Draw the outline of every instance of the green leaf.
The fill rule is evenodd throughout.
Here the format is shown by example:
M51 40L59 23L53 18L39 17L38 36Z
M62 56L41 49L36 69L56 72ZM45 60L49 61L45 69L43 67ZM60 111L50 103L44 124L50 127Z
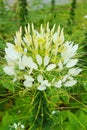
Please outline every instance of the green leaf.
M10 124L12 121L12 116L9 115L7 111L2 120L2 125L5 126L10 125Z
M77 115L80 121L85 127L87 130L87 113L81 110L80 109L77 113Z
M76 115L70 112L69 113L69 124L70 130L86 130L86 128L82 123L77 117Z

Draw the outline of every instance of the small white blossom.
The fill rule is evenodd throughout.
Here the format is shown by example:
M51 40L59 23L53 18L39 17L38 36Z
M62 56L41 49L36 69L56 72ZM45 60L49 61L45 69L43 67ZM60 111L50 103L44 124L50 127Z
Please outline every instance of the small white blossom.
M11 127L10 125L10 130L12 130L14 128L16 130L20 129L21 130L23 129L24 130L25 126L19 122L18 123L14 123Z

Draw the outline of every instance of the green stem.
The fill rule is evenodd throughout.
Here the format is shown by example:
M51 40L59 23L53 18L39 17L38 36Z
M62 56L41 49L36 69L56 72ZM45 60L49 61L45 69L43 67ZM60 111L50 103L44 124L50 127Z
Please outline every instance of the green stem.
M32 111L33 119L31 121L32 126L31 124L29 130L35 130L33 129L43 130L43 126L44 128L47 124L47 123L51 121L50 117L50 113L51 114L49 109L50 109L48 102L46 98L46 92L38 91L37 90L37 95L32 105L34 106Z

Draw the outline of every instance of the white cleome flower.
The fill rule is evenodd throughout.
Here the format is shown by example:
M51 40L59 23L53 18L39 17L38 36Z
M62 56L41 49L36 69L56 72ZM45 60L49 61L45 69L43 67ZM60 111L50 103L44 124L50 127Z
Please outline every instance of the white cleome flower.
M59 26L57 31L55 31L55 23L51 30L48 22L47 25L44 27L41 23L40 30L41 31L37 31L32 23L31 28L29 24L28 23L28 27L25 27L25 33L23 37L22 36L22 28L20 28L20 29L16 34L14 41L15 44L9 43L6 44L7 47L5 49L5 58L7 63L5 67L3 67L4 72L8 75L12 76L13 78L13 82L22 80L25 87L26 88L33 88L43 91L50 87L51 85L59 89L63 86L68 87L70 87L76 84L77 82L78 81L74 78L79 75L82 70L78 67L77 66L78 60L77 56L78 44L74 44L73 42L69 41L64 41L64 34L63 29L59 28L61 27Z

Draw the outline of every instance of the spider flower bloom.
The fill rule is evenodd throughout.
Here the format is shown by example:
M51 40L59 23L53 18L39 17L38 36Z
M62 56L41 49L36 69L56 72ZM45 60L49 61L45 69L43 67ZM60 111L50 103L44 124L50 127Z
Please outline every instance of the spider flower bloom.
M64 40L64 36L63 29L60 29L60 25L57 30L56 32L55 29L55 24L52 29L50 29L49 24L48 22L46 26L47 27L43 27L41 23L41 26L39 31L38 31L35 29L33 23L31 27L30 27L29 23L27 27L25 27L25 33L23 37L22 36L22 31L21 27L20 29L16 34L14 41L15 44L7 43L7 47L5 49L5 58L7 62L3 69L6 74L14 77L13 82L17 81L23 80L23 85L28 89L32 89L30 88L41 90L39 91L43 91L52 86L56 87L57 88L61 88L62 86L66 87L70 87L76 84L77 82L78 81L74 78L82 71L82 69L77 67L78 59L74 57L76 57L78 48L78 44L74 44L73 42Z

